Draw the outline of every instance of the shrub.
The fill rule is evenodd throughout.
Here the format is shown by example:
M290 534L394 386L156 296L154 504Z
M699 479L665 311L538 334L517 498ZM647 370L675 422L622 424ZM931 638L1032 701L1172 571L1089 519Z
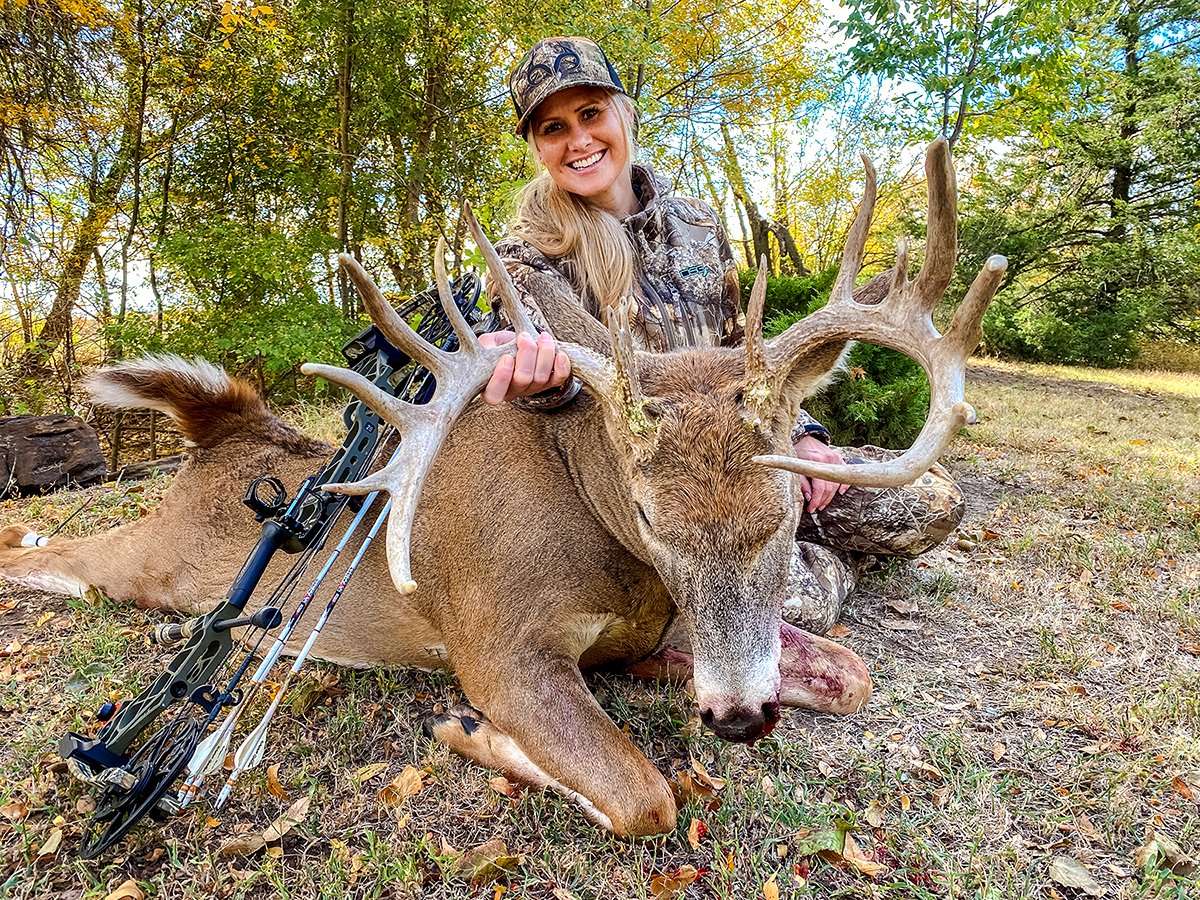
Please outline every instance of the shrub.
M917 364L902 354L891 349L860 343L853 347L841 371L824 391L806 402L806 410L829 428L835 443L845 446L872 444L888 447L908 447L922 427L928 407L929 391L924 373ZM769 278L767 288L765 333L772 337L826 303L836 270L828 271L802 278ZM742 278L744 298L748 298L754 276L752 272Z

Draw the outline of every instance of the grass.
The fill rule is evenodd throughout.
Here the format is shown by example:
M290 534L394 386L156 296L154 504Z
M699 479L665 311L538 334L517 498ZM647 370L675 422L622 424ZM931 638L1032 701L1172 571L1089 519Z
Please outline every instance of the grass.
M1200 768L1200 385L1193 376L985 363L973 366L969 394L981 418L954 446L948 461L969 498L970 510L957 536L915 563L890 563L869 576L846 611L847 643L865 658L876 680L876 694L860 715L844 718L795 713L753 748L724 744L698 728L687 692L607 675L590 679L601 703L668 776L696 763L726 783L713 802L689 801L673 834L629 843L599 832L555 795L522 789L507 797L489 785L491 774L423 738L418 724L435 704L461 700L453 678L393 669L357 672L316 665L276 721L271 758L288 801L273 794L262 771L248 778L227 810L196 809L155 831L146 828L100 864L81 864L73 855L88 792L67 776L52 749L61 731L88 726L88 709L144 683L160 660L140 639L159 617L103 601L72 601L24 592L1 593L0 645L0 687L7 739L0 753L0 808L28 807L19 822L0 818L0 896L101 898L130 877L153 898L331 897L652 898L656 877L691 866L703 873L678 896L755 898L773 881L783 897L987 898L1083 897L1049 878L1052 859L1066 855L1084 864L1110 898L1200 898L1194 879L1132 858L1151 832L1167 836L1194 860L1200 836ZM261 830L297 797L312 795L310 814L282 842L282 855L223 856L219 849L238 833ZM96 532L153 506L167 482L161 478L123 497L112 491L63 530L73 534ZM516 859L508 873L473 883L453 865L456 853L496 837ZM845 829L882 869L873 879L811 852L814 836ZM0 523L21 519L52 528L88 493L0 504ZM379 802L377 791L408 764L423 770L424 788L397 809ZM888 630L888 602L917 601L920 631ZM55 828L64 832L59 850L37 858ZM687 836L693 817L709 829L694 848ZM373 762L387 767L364 785L354 775Z

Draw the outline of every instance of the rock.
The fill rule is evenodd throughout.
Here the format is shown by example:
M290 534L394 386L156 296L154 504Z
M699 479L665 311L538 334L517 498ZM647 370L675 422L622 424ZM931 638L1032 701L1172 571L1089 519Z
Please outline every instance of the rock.
M0 418L0 495L14 493L27 494L44 492L67 487L85 486L101 481L106 473L106 464L95 431L76 416L59 414L43 416L28 415Z

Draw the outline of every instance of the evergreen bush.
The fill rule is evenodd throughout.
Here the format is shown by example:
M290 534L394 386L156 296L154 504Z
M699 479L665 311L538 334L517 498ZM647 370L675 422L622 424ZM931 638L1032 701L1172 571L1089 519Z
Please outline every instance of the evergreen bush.
M916 363L897 351L860 342L854 346L833 382L816 396L806 401L805 409L829 429L835 443L844 446L869 444L897 448L908 447L921 429L928 409L929 389L924 373ZM764 318L766 322L764 330L768 337L781 333L797 321L826 303L837 270L831 269L811 276L768 278ZM743 299L748 299L755 272L742 275Z

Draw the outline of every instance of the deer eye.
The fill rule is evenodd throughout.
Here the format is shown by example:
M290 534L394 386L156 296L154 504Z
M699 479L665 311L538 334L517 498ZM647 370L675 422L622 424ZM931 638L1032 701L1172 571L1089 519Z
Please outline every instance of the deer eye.
M640 523L647 529L653 531L653 528L646 515L644 509L640 503L635 504Z

